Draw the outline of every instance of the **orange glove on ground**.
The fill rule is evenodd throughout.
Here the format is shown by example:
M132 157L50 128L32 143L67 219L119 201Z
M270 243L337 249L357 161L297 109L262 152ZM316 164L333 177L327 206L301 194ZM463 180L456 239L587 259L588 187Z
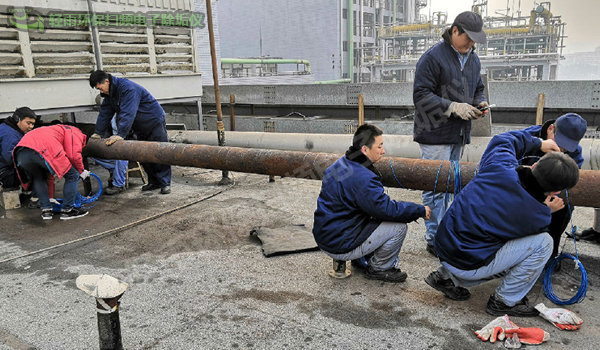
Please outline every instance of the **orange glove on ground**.
M507 337L512 337L513 334L517 334L520 342L524 344L540 344L545 341L549 340L549 334L543 330L539 328L518 328L516 329L505 329L504 332Z
M489 323L481 329L474 333L483 341L489 341L494 344L497 340L505 340L505 334L504 334L507 329L518 329L518 326L511 321L507 315L500 317L498 317Z

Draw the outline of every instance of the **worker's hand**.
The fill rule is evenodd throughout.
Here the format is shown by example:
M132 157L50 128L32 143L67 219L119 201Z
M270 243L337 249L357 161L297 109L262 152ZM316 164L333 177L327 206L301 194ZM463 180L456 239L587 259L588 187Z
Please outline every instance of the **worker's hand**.
M581 318L571 311L567 309L559 308L548 308L542 303L539 304L534 307L540 312L540 316L544 318L558 328L562 330L567 330L571 331L580 329L580 326L583 322Z
M112 135L107 139L105 144L108 146L109 146L118 141L124 140L123 137L122 137L118 135Z
M560 152L560 148L559 147L554 140L548 139L546 140L542 140L541 151L545 153L556 152Z
M479 109L489 106L488 102L486 101L482 101L482 102L478 104L477 108ZM488 113L489 109L485 109L487 110L481 111L482 115L486 115L484 114Z
M429 206L425 206L426 213L424 217L425 220L429 220L431 217L431 210Z
M528 328L506 329L505 331L506 337L512 337L513 334L517 334L519 339L520 343L527 344L540 344L545 341L549 339L549 334L540 328L536 328L532 327L533 328Z
M84 169L80 175L79 177L83 180L87 179L90 175L90 172L88 170Z
M448 115L455 114L464 120L478 119L482 114L477 108L467 103L452 102L449 107L448 111Z
M553 213L564 208L564 203L563 199L557 196L553 195L549 195L544 202L544 204L548 206L551 210L552 214Z
M511 321L507 315L498 317L489 323L481 329L474 333L483 341L489 341L494 344L497 340L504 340L506 330L511 329L516 329L519 327Z
M91 135L90 138L91 139L101 139L101 136L99 134L95 133Z

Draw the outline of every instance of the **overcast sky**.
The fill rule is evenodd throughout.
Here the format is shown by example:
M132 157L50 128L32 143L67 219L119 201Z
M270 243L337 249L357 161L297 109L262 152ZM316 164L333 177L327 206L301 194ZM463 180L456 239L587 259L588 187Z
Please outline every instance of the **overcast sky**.
M572 53L586 51L593 51L600 46L600 33L594 30L598 25L600 13L600 0L555 0L551 2L551 12L556 16L561 16L562 20L566 23L565 32L566 35L565 42L566 47L563 53ZM495 15L495 11L501 11L505 15L507 6L515 10L510 11L516 15L520 2L522 15L528 16L530 12L539 1L535 2L531 0L488 0L488 16ZM470 10L474 0L428 0L431 7L431 12L441 11L448 12L448 21L452 22L456 15L465 10ZM429 14L430 10L429 7L422 10L421 14Z

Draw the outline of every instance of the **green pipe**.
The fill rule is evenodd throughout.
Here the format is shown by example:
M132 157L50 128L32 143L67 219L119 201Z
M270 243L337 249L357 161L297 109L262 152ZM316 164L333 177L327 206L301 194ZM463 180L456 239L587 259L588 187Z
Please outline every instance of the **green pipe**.
M313 83L318 84L334 84L343 83L347 83L351 82L351 79L345 78L347 79L341 79L322 81L316 81Z
M247 59L239 58L241 59L235 58L221 58L221 64L303 64L305 67L307 72L311 73L310 63L308 60L300 59Z
M349 79L353 82L354 46L353 39L354 41L354 27L353 0L348 0L347 4L348 14L347 18L348 24L348 73Z

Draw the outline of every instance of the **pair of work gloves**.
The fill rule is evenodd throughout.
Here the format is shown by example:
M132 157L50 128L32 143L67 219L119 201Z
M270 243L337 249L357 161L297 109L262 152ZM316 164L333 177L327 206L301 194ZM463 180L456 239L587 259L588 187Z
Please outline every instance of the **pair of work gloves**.
M475 332L478 337L483 341L489 341L494 344L497 340L503 340L507 337L513 337L513 335L517 335L520 342L524 344L540 344L549 339L549 334L540 328L525 328L517 326L514 322L510 321L508 315L494 319L494 320L481 329ZM578 330L583 321L576 314L569 310L560 308L547 308L542 302L534 307L540 312L540 316L547 320L556 327L562 330L570 330L568 331Z
M464 120L471 120L479 118L487 112L487 110L482 112L477 108L482 108L488 106L488 104L485 100L476 107L472 106L471 104L467 103L452 102L447 110L444 114L449 117L454 114Z
M123 137L122 137L118 135L112 135L107 139L105 144L107 145L111 145L116 142L119 141L124 140ZM101 137L99 134L95 133L90 136L90 139L101 139Z

